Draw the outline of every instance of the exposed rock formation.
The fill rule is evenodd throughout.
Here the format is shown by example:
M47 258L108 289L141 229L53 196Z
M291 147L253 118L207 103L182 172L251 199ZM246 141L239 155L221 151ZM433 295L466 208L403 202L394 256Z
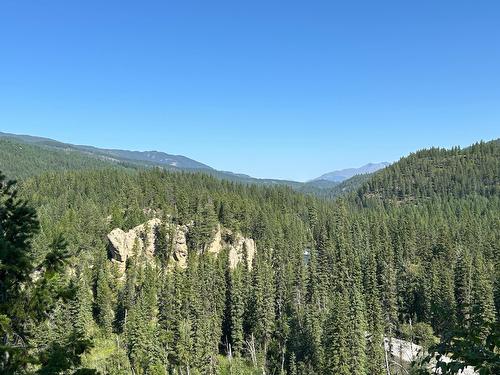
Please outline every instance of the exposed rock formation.
M247 267L251 270L253 260L256 250L255 243L253 239L244 237L239 234L237 234L233 244L230 245L229 254L229 262L230 268L234 269L238 263L245 260L245 254L247 261Z
M178 265L182 268L187 267L188 245L187 247L186 233L188 232L188 227L184 225L182 226L176 226L173 238L173 252L172 256L173 260L177 262Z
M222 233L220 224L218 224L216 234L215 232L214 238L211 243L207 246L205 251L209 252L210 253L219 254L222 250L224 246L224 244L222 238Z
M125 271L127 259L134 256L144 254L147 259L152 259L155 253L157 241L158 229L162 223L160 219L152 219L147 222L136 227L126 232L119 228L115 229L108 234L109 246L109 255L112 262L116 263L121 273ZM223 229L219 224L217 230L211 243L203 250L216 256L223 250L227 248L229 252L229 266L233 269L247 257L247 267L251 268L256 249L255 243L253 239L244 237L239 233L233 234L229 229ZM171 246L172 250L170 260L182 268L187 268L188 249L186 237L189 231L189 226L172 224L167 224L167 237L165 242Z
M125 232L118 227L111 232L107 236L110 243L109 250L110 256L112 261L118 264L119 270L123 272L125 270L126 262L129 257L144 253L148 256L152 256L154 254L155 246L155 235L156 227L161 223L159 219L151 219L151 220L132 229L127 232Z
M228 248L229 252L229 265L231 269L234 269L238 263L244 261L246 255L247 261L247 267L251 269L253 260L256 250L254 239L244 237L239 233L235 234L231 231L227 229L222 229L220 225L218 225L217 230L212 241L205 251L210 253L219 254L224 248ZM225 239L229 238L229 240Z

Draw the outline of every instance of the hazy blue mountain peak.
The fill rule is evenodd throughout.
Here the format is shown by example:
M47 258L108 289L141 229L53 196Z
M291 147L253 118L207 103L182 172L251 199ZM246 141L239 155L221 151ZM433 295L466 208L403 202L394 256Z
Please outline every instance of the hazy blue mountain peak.
M346 180L356 175L373 173L390 165L390 163L386 162L381 162L377 163L369 163L358 168L350 168L339 170L334 171L324 174L313 180L314 181L324 180L334 182L341 182Z

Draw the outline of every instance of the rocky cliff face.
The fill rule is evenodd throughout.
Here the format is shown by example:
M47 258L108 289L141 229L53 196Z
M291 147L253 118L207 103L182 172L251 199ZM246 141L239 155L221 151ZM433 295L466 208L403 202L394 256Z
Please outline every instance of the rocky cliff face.
M255 241L251 238L244 237L239 233L234 233L228 229L223 229L219 224L217 230L217 231L211 244L207 247L205 251L217 254L227 247L229 250L229 264L231 269L233 269L241 262L247 259L247 267L251 269L254 256L255 256L256 250ZM230 238L230 240L226 239Z
M186 238L188 234L190 226L168 223L162 224L161 220L155 218L126 232L119 228L114 229L108 234L109 246L109 257L112 262L117 264L118 268L121 273L125 273L126 263L128 258L140 255L144 255L146 259L153 259L155 253L159 242L163 242L169 244L171 252L170 260L171 264L176 264L182 268L187 268L188 247ZM212 253L216 256L227 247L229 255L229 265L232 270L241 262L247 259L247 267L251 268L256 251L255 241L253 239L244 237L239 233L235 233L218 225L215 235L211 243L205 247L204 252ZM167 230L165 241L158 241L159 229L160 225L165 225Z
M159 219L153 219L126 232L119 228L115 229L108 234L110 259L118 265L119 270L123 272L125 269L127 258L144 253L149 256L153 256L155 249L155 234L157 226L161 223Z

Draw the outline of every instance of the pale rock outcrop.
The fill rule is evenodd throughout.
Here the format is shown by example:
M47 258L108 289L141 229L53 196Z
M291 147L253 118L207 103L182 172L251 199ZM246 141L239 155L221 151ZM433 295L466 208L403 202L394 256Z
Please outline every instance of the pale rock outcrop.
M248 269L251 269L256 249L254 239L243 237L240 233L235 234L231 231L227 229L222 229L220 225L218 225L217 230L211 243L205 249L208 253L219 254L224 248L228 248L229 252L229 265L232 270L241 262L245 260L245 252L247 257L247 265Z
M205 250L209 253L218 254L223 250L224 244L222 238L222 233L220 224L218 224L216 234L215 232L214 238L211 243L207 246Z
M109 253L111 261L116 263L120 272L124 273L126 266L127 259L133 256L144 254L147 259L152 259L156 250L155 246L157 242L158 228L162 224L161 220L156 218L138 226L126 232L119 228L115 229L108 234L109 246ZM214 238L209 245L205 247L204 251L218 256L224 248L228 248L229 252L229 265L232 270L241 262L245 260L245 253L248 261L247 266L250 270L256 251L254 239L243 237L240 233L234 234L229 229L224 229L218 224ZM182 268L186 268L188 255L187 236L191 225L179 225L166 223L167 231L165 240L172 248L171 259L171 264L176 264Z
M229 251L229 265L232 270L241 262L245 260L245 255L246 253L247 263L248 270L252 268L253 259L256 251L256 248L254 240L250 238L246 238L239 234L237 234L235 239L230 246Z
M173 251L172 256L173 260L177 262L178 265L182 268L187 267L187 263L188 249L187 245L186 234L188 231L188 227L184 225L182 226L176 226L173 237Z
M422 347L414 343L395 338L391 338L389 342L389 338L384 338L384 347L386 352L390 351L392 356L407 363L411 363L412 361L416 360L419 354L422 353Z
M148 256L152 256L154 254L155 244L155 233L156 227L162 222L158 219L151 219L151 220L132 229L127 232L125 232L119 228L115 229L108 234L110 256L112 261L118 264L119 270L123 272L125 270L126 262L129 257L144 253Z

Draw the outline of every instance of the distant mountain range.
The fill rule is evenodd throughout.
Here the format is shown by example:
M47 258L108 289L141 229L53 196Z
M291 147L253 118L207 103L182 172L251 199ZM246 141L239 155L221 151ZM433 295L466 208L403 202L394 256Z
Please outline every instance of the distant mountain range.
M206 165L181 155L173 155L157 151L134 151L115 149L102 149L91 146L77 145L56 141L52 139L27 135L20 135L0 132L0 138L7 138L14 139L20 142L62 149L78 150L101 158L107 158L123 162L157 165L181 169L199 169L212 170L212 168Z
M350 168L346 169L338 170L324 174L317 178L311 181L317 181L315 182L324 181L336 182L338 183L342 182L357 175L369 174L373 173L390 165L390 163L386 162L382 162L378 163L370 163L365 165L358 168Z
M14 143L20 145L24 144L34 147L29 155L28 150L4 145L3 155L0 149L0 156L11 159L9 162L0 160L0 167L14 178L23 178L31 175L31 171L23 169L22 165L29 165L27 158L37 158L38 173L49 170L82 168L90 166L96 167L114 166L122 168L145 168L156 167L168 170L179 171L201 172L209 174L215 177L235 182L264 185L285 185L302 192L331 197L350 191L360 184L361 179L355 178L352 182L348 181L353 176L371 173L390 164L387 163L368 164L360 168L354 168L328 173L305 183L296 181L273 179L261 179L242 174L217 170L205 164L181 155L173 155L158 151L136 151L116 149L107 149L84 145L76 145L62 142L48 138L28 135L22 135L0 132L0 141Z

